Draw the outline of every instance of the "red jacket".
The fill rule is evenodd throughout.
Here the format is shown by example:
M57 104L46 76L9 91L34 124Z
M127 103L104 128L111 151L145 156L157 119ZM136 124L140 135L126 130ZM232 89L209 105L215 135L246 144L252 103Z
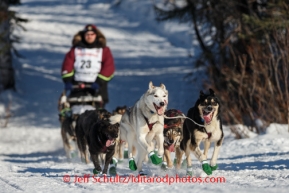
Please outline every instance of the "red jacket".
M104 47L103 50L101 70L98 76L98 78L99 78L106 81L110 81L113 77L113 76L115 69L114 60L111 52L109 48L110 47ZM73 77L74 73L75 52L75 47L72 47L71 49L66 55L62 65L62 69L61 74L63 79L71 77Z

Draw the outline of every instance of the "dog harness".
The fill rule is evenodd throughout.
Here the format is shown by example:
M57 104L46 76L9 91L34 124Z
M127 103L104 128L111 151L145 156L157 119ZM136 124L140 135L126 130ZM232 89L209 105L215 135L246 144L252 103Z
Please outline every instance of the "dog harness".
M210 139L210 138L212 134L213 133L209 133L205 132L208 134L208 139Z
M180 126L181 123L178 123L170 125L166 124L164 125L164 129L173 128L171 127L176 127Z
M171 109L167 111L166 110L165 115L168 117L174 117L181 116L183 113L179 110L175 109ZM164 124L164 129L168 129L168 128L180 126L181 122L178 122L178 123L170 125L166 124Z
M208 135L208 139L210 139L212 135L212 133L211 132L207 132L204 126L204 132Z
M148 126L150 131L151 131L153 126L156 122L154 123L149 123L147 118L145 117L144 117L146 122Z

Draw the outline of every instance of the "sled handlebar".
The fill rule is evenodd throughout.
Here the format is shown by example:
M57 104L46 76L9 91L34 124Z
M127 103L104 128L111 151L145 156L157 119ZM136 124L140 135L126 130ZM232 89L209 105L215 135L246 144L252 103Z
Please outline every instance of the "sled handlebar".
M92 88L91 84L88 84L80 83L76 85L73 85L72 88L74 89L76 88L81 89L88 88Z

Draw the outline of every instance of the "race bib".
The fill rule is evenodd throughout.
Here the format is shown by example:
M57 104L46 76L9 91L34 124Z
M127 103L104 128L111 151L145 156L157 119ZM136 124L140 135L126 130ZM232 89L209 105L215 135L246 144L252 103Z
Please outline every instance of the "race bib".
M75 81L88 82L93 82L96 80L97 76L101 69L102 54L103 50L102 48L75 48L75 56L74 71L75 69L74 77Z

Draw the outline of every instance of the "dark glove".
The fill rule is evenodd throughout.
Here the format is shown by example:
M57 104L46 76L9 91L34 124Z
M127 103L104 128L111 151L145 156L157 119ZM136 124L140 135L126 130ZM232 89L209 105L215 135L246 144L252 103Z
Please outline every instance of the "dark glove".
M72 90L73 86L74 85L70 82L66 82L64 88L65 86L65 90Z
M95 82L91 84L91 88L95 90L98 90L99 89L99 85Z

